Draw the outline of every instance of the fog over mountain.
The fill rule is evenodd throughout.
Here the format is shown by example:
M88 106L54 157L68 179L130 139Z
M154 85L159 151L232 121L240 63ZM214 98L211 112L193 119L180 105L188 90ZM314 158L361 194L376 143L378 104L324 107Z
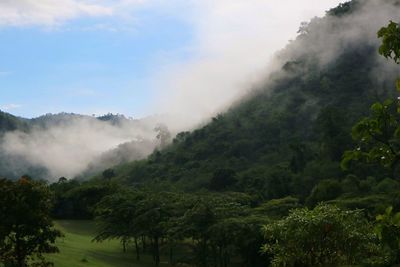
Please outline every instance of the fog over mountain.
M126 161L142 159L154 150L158 144L156 137L157 133L155 129L158 123L158 118L152 117L141 120L128 119L121 115L108 115L101 117L94 117L71 114L60 114L54 115L50 114L36 119L26 120L28 127L5 132L1 137L0 149L2 157L8 162L8 166L4 166L0 169L6 168L17 176L27 172L34 167L43 169L40 173L47 179L54 180L62 176L73 178L86 171L98 171Z

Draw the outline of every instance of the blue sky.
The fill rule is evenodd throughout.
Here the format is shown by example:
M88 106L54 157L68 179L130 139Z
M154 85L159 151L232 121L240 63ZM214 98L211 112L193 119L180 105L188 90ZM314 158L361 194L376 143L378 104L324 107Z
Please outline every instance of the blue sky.
M322 15L327 9L342 1L284 0L273 6L270 0L218 0L188 1L137 0L93 1L77 0L5 0L0 6L0 109L23 117L32 117L47 113L70 112L99 115L109 112L125 114L129 116L138 117L170 109L183 113L189 109L197 107L199 112L214 110L238 92L232 88L267 64L268 59L291 38L295 37L299 22ZM261 46L265 52L256 53ZM273 41L269 35L272 31L274 35ZM207 101L208 96L214 100ZM165 109L157 109L161 105Z
M129 24L123 28L111 29L96 27L97 23L101 23L100 19L81 19L69 22L56 28L48 29L39 26L17 27L3 27L0 31L0 75L1 105L13 113L23 116L31 117L50 112L58 112L63 111L72 112L95 113L118 112L131 115L136 113L140 114L145 110L145 106L152 97L152 89L146 80L150 72L157 68L156 64L164 54L175 57L187 57L182 51L176 53L191 40L191 31L188 25L170 16L158 16L150 14L141 14L141 25ZM116 22L105 21L111 26Z

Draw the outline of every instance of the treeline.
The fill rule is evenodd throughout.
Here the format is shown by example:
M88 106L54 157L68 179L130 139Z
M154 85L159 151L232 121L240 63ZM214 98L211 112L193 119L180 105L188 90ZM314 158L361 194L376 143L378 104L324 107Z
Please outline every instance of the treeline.
M221 195L217 194L189 194L165 192L152 192L127 190L105 197L96 207L96 218L99 224L99 230L95 240L100 241L108 239L120 239L125 250L127 244L133 243L139 261L142 253L150 252L153 256L156 265L160 264L160 251L164 249L164 254L168 255L168 261L171 265L180 262L202 266L230 266L231 262L242 262L246 266L264 266L267 261L265 257L258 253L263 242L263 238L259 228L266 223L267 218L251 209L252 199L246 195L235 193Z

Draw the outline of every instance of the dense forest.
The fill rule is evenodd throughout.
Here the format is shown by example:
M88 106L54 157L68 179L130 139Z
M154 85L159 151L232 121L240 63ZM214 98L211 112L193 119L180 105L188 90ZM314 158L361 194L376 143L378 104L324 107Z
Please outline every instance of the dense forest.
M30 177L22 177L24 183L33 183L33 187L46 187L53 195L54 206L48 210L54 219L95 219L98 224L96 243L111 239L119 239L124 250L133 246L138 262L143 254L151 254L155 265L159 265L163 257L171 265L186 266L390 266L400 263L400 178L398 173L400 161L400 110L397 96L399 91L400 35L399 16L400 2L395 0L380 1L352 0L328 11L325 17L301 25L298 37L277 55L277 65L262 84L256 86L249 95L232 105L230 109L214 117L209 123L198 129L177 134L170 143L158 147L145 159L124 163L104 170L97 175L71 180L61 177L57 182L47 185L32 181ZM7 130L28 127L28 121L2 113L2 127ZM370 21L371 14L380 18L375 21ZM14 261L4 258L5 263Z

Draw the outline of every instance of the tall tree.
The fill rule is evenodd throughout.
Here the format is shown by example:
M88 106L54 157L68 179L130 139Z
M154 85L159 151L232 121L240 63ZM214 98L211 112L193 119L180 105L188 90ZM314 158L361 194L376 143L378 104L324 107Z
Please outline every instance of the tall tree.
M371 115L363 119L354 126L352 130L352 137L357 143L356 149L345 152L342 162L342 168L347 169L353 161L371 163L383 166L391 171L393 177L399 177L398 173L400 162L400 98L395 99L389 99L382 103L376 103L371 106ZM392 59L395 63L400 64L400 25L391 21L387 26L380 29L377 36L382 39L382 43L379 49L379 53L388 59ZM400 92L400 78L396 83L397 90Z
M55 253L59 251L55 244L56 238L63 236L60 231L54 229L50 215L52 200L52 196L47 186L42 183L34 181L26 177L22 178L14 182L4 179L0 180L0 262L2 262L7 266L25 267L32 264L36 266L49 266L52 264L46 260L43 255L45 253Z
M272 266L301 266L305 267L310 266L340 266L350 264L358 264L362 262L366 256L375 253L374 249L374 236L368 223L360 211L343 211L334 206L321 204L312 210L306 208L293 210L286 218L264 226L264 233L268 243L263 248L264 251L273 254Z

